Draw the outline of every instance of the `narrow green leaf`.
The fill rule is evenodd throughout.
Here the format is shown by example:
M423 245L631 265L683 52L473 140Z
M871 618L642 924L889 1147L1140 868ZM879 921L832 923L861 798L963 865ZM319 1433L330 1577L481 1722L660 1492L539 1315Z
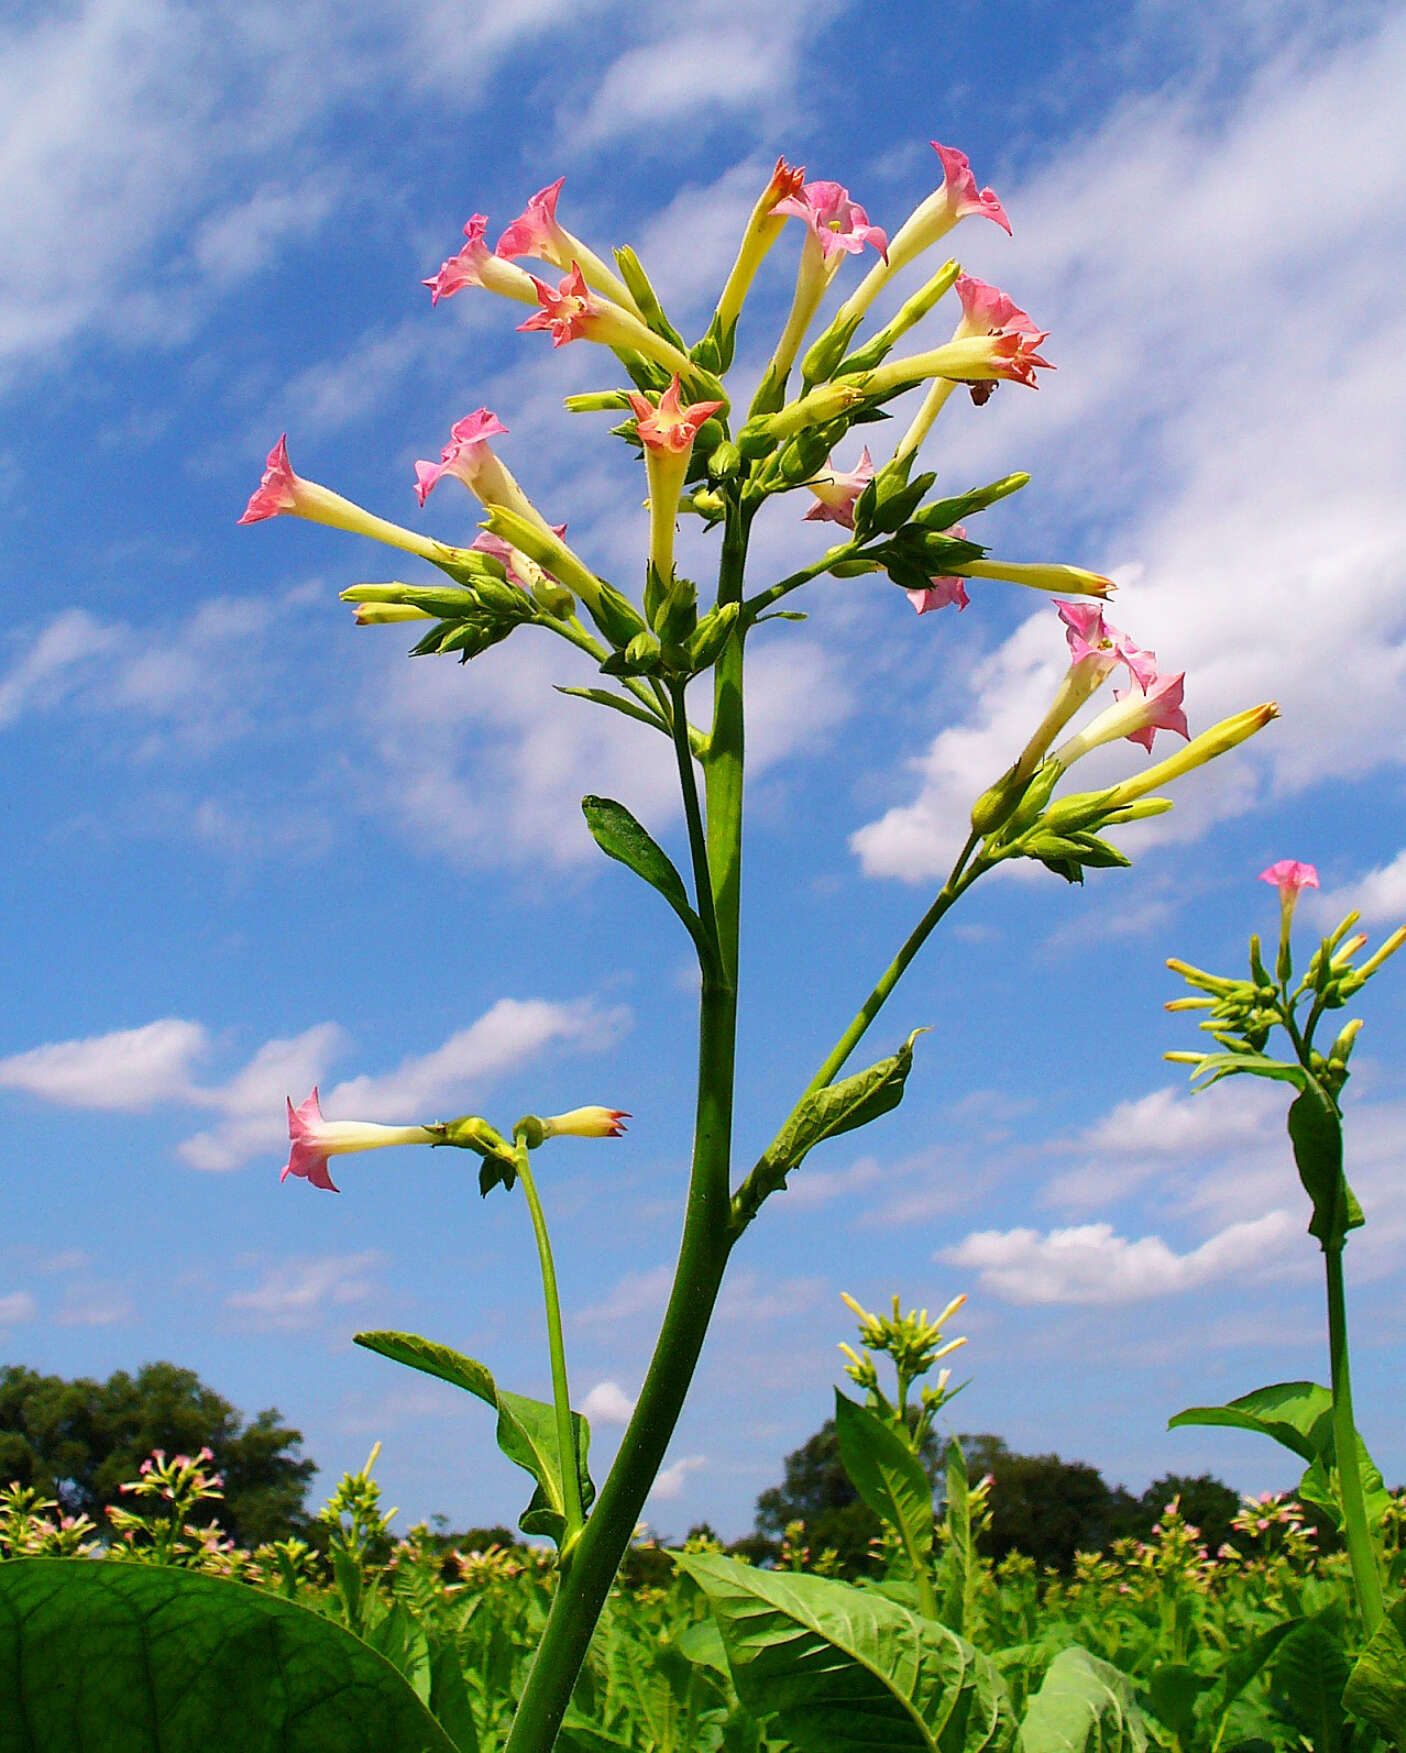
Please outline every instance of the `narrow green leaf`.
M0 1698L0 1753L170 1753L174 1749L201 1748L234 1753L457 1753L452 1742L392 1664L336 1623L263 1591L181 1569L67 1559L24 1559L0 1565Z
M486 1366L442 1344L430 1341L418 1335L394 1331L379 1330L356 1333L353 1337L355 1343L376 1353L466 1390L496 1410L498 1405L497 1391L493 1376Z
M582 698L616 711L658 730L664 729L658 717L633 700L604 689L558 686L554 690L565 695Z
M1018 1732L1001 1679L990 1661L945 1627L921 1618L875 1593L839 1581L801 1574L764 1571L721 1556L675 1554L675 1563L702 1588L721 1631L739 1698L754 1715L769 1719L768 1730L808 1753L1016 1753Z
M933 1512L931 1487L919 1459L899 1433L872 1412L835 1389L835 1431L845 1471L866 1505L898 1534L915 1577L930 1576L933 1542Z
M784 1184L784 1179L818 1143L864 1125L897 1107L902 1099L906 1078L911 1068L914 1042L924 1030L914 1030L897 1053L802 1099L763 1156L758 1166L774 1184Z
M1078 1646L1063 1649L1052 1662L1040 1688L1031 1701L1020 1729L1022 1753L1144 1753L1150 1740L1135 1698L1133 1682L1124 1673Z
M987 508L992 504L1025 487L1030 479L1028 474L1016 473L983 487L973 489L964 494L937 501L923 508L914 521L927 528L944 531Z
M970 1488L964 1452L958 1439L952 1438L945 1456L946 1482L945 1520L947 1536L943 1565L943 1590L939 1610L942 1621L961 1634L971 1636L976 1583L979 1570L972 1524Z
M1230 1708L1249 1684L1257 1677L1286 1635L1304 1621L1299 1617L1292 1617L1277 1623L1231 1651L1220 1674L1219 1682L1201 1709L1202 1722L1218 1733Z
M403 1675L420 1701L428 1707L432 1690L429 1639L425 1628L402 1602L396 1601L375 1625L363 1632L364 1641L385 1658Z
M690 904L682 878L671 860L627 808L613 800L588 794L581 802L589 831L606 855L624 864L660 893L700 944L705 941L701 922Z

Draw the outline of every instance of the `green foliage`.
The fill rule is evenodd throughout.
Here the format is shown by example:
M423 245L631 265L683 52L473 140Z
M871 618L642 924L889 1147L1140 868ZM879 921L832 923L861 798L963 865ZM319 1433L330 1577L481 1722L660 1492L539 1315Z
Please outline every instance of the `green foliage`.
M120 1505L119 1484L136 1477L140 1462L155 1449L193 1455L207 1446L224 1481L220 1518L237 1540L250 1545L307 1530L306 1493L317 1464L298 1455L302 1433L284 1424L277 1409L264 1410L246 1424L231 1403L200 1381L194 1372L166 1362L146 1364L134 1374L118 1370L104 1382L85 1378L70 1381L17 1366L0 1367L0 1484L16 1481L55 1499L67 1515L87 1515L100 1524L107 1506Z
M1127 1496L1110 1488L1096 1468L1081 1462L1067 1462L1055 1454L1029 1456L1012 1452L1001 1438L987 1434L961 1437L969 1475L992 1475L990 1525L981 1540L983 1550L997 1561L1013 1551L1028 1555L1041 1565L1069 1572L1076 1553L1100 1550L1118 1530L1130 1504Z
M608 798L588 795L582 799L582 809L591 835L607 856L625 865L658 891L679 917L704 952L711 954L700 919L690 904L682 878L669 858L626 807Z
M869 1509L896 1533L912 1576L927 1579L931 1566L933 1545L932 1484L916 1451L890 1424L836 1390L835 1433L845 1471Z
M991 1662L953 1633L876 1594L826 1578L763 1572L721 1556L679 1556L679 1566L704 1592L721 1631L733 1679L743 1704L806 1753L870 1753L877 1747L926 1753L1014 1753L1018 1731L1002 1684Z
M253 1589L174 1569L55 1559L29 1559L0 1566L0 1694L24 1704L0 1718L0 1753L160 1753L173 1748L219 1748L224 1753L446 1753L455 1747L396 1669L332 1622Z
M1128 1676L1078 1646L1057 1654L1021 1723L1021 1753L1144 1753L1149 1739Z
M460 1386L497 1411L496 1438L502 1453L532 1476L537 1486L517 1525L525 1534L547 1536L560 1546L566 1528L562 1463L554 1406L500 1389L487 1367L443 1345L412 1334L392 1332L365 1332L354 1335L355 1342L392 1360ZM576 1453L569 1464L577 1466L583 1505L588 1506L595 1494L588 1470L589 1424L580 1413L571 1413Z

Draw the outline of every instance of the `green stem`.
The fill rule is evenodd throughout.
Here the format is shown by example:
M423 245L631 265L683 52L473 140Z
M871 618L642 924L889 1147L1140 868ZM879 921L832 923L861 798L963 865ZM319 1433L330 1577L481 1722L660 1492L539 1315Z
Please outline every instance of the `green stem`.
M673 1286L645 1380L618 1454L559 1584L518 1705L504 1753L546 1753L552 1747L612 1582L673 1435L698 1361L730 1251L729 1188L737 1006L735 977L739 918L743 745L742 640L734 635L719 660L715 677L715 718L706 764L707 792L706 849L718 935L719 967L704 970L700 1008L699 1065L694 1147L686 1210ZM729 508L720 575L719 600L740 601L748 521L735 502Z
M985 868L980 862L968 872L967 866L980 836L973 830L939 894L924 914L807 1087L805 1096L827 1087L842 1067L939 921Z
M587 631L574 615L569 621L543 618L542 624L548 626L575 647L600 662L612 654ZM667 735L672 734L666 699L661 696L656 698L637 677L618 678L622 686L641 703L648 715L649 720Z
M685 699L685 682L677 681L671 685L671 698L674 745L687 826L695 885L697 910L706 935L716 956L718 943L718 929L707 850L706 829L702 816L693 761Z
M565 1521L562 1551L568 1553L580 1534L584 1521L580 1479L580 1465L571 1410L559 1295L547 1226L531 1169L528 1149L519 1138L516 1151L517 1165L537 1243L545 1304Z
M831 552L815 562L779 581L745 602L743 606L744 617L750 624L769 606L828 570L834 565L853 556L862 544L853 540L840 552Z
M1342 1256L1342 1242L1324 1250L1327 1293L1334 1439L1344 1520L1344 1538L1347 1545L1357 1599L1368 1638L1375 1634L1385 1615L1384 1593L1369 1528L1358 1456L1358 1445L1351 1393Z

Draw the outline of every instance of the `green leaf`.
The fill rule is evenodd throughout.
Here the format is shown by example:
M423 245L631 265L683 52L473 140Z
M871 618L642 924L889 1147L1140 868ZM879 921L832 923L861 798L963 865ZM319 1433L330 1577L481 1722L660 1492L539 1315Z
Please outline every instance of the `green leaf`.
M976 1582L979 1572L973 1533L969 1481L964 1452L958 1440L953 1437L946 1452L946 1500L945 1519L947 1538L943 1564L944 1586L939 1615L948 1626L962 1634L971 1635Z
M471 1392L498 1412L496 1438L501 1451L536 1480L536 1489L518 1524L522 1532L549 1536L559 1545L565 1529L561 1460L558 1447L554 1406L501 1390L486 1366L447 1347L412 1334L375 1330L354 1335L354 1343ZM594 1499L595 1489L587 1469L589 1426L583 1415L572 1412L583 1508Z
M663 729L659 718L633 700L605 689L557 686L553 690L565 695L582 698L616 711L658 730Z
M426 1630L402 1602L397 1601L375 1625L363 1633L364 1641L390 1662L406 1679L422 1703L429 1705L432 1687L430 1647Z
M1124 1673L1078 1646L1063 1649L1051 1663L1039 1691L1031 1701L1020 1728L1022 1753L1142 1753L1149 1745L1146 1728L1135 1700L1133 1683Z
M868 1508L898 1533L915 1578L930 1576L933 1542L933 1512L931 1487L920 1460L900 1434L881 1418L835 1389L835 1432L845 1471Z
M769 1187L784 1185L785 1176L798 1167L806 1154L820 1142L865 1125L900 1105L912 1062L914 1042L924 1029L914 1030L900 1049L894 1054L863 1070L802 1098L757 1165Z
M1332 1401L1329 1390L1311 1382L1298 1381L1268 1385L1219 1407L1192 1407L1169 1419L1169 1428L1187 1425L1224 1426L1263 1433L1310 1463L1333 1452Z
M1352 1668L1343 1693L1343 1703L1355 1716L1381 1730L1399 1744L1406 1727L1406 1643L1396 1625L1388 1618L1383 1621Z
M1023 488L1031 480L1028 474L1016 473L983 487L973 489L964 494L934 502L917 514L914 521L927 528L944 531L985 509L999 500Z
M606 855L625 865L658 891L673 909L702 948L707 942L700 920L690 904L682 878L671 860L627 808L611 799L587 794L581 802L589 831Z
M721 1556L676 1555L675 1563L703 1589L721 1631L739 1698L754 1715L771 1719L768 1729L807 1753L1016 1753L1018 1731L1001 1681L992 1663L948 1629L914 1614L874 1593L833 1579L761 1570Z
M1309 1232L1326 1247L1340 1246L1348 1232L1366 1222L1363 1213L1344 1176L1341 1117L1334 1101L1316 1080L1309 1080L1288 1111L1288 1128L1300 1179L1314 1206Z
M445 1637L432 1643L430 1708L437 1721L450 1737L460 1753L479 1753L480 1746L476 1721L458 1652L452 1637Z
M1230 1708L1249 1684L1257 1677L1286 1635L1303 1622L1298 1616L1279 1622L1233 1650L1222 1668L1218 1684L1201 1711L1202 1721L1219 1731Z
M1343 1693L1351 1671L1339 1631L1326 1614L1305 1621L1284 1638L1271 1669L1270 1688L1272 1701L1301 1732L1309 1736L1315 1753L1338 1753L1344 1745Z
M453 1744L395 1668L345 1629L286 1600L228 1581L173 1568L68 1559L25 1559L0 1565L0 1695L11 1703L0 1715L0 1751L11 1753L170 1753L174 1749L201 1748L235 1753L456 1753Z
M1156 1717L1185 1744L1192 1740L1196 1724L1196 1706L1201 1694L1215 1684L1211 1677L1199 1673L1185 1662L1167 1661L1153 1667L1147 1678L1146 1689L1149 1702Z

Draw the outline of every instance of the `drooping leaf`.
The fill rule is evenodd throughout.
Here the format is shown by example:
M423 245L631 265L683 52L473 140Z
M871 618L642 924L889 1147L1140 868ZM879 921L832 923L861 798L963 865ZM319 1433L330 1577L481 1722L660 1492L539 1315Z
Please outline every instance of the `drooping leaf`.
M782 1185L785 1178L818 1143L869 1123L900 1105L913 1056L913 1043L924 1030L914 1030L896 1053L803 1098L756 1165L771 1186Z
M671 860L627 808L613 800L593 795L582 798L582 810L593 838L606 854L629 868L660 893L700 944L705 942L702 925L691 905L681 876Z
M1079 1646L1063 1649L1051 1663L1040 1688L1030 1702L1020 1728L1022 1753L1143 1753L1149 1744L1147 1730L1135 1700L1133 1682L1122 1672Z
M1313 1215L1308 1231L1326 1247L1339 1246L1349 1231L1365 1223L1364 1215L1344 1176L1341 1117L1331 1097L1316 1080L1309 1080L1288 1111L1288 1129L1301 1182L1313 1203Z
M1016 1753L1018 1732L1002 1683L991 1662L947 1628L921 1618L872 1591L831 1579L761 1570L721 1556L678 1554L674 1560L704 1591L720 1628L739 1697L749 1712L768 1720L767 1729L807 1753Z
M554 1406L500 1389L486 1366L450 1348L415 1335L385 1330L355 1334L355 1343L466 1390L497 1410L496 1440L501 1451L533 1477L537 1487L518 1524L522 1532L549 1536L559 1545L565 1530L564 1495ZM572 1412L583 1508L593 1500L595 1489L588 1472L589 1424L581 1414Z
M198 1748L236 1753L457 1753L453 1744L394 1666L345 1629L284 1599L232 1582L174 1568L67 1559L23 1559L0 1565L0 1696L9 1701L0 1715L0 1753L168 1753L173 1749Z
M915 1577L930 1575L933 1544L933 1512L931 1487L920 1460L900 1434L878 1416L835 1389L835 1432L845 1472L867 1506L898 1534Z
M1192 1407L1170 1418L1169 1429L1185 1425L1225 1426L1264 1433L1308 1462L1333 1453L1331 1393L1326 1388L1310 1382L1298 1381L1268 1385L1218 1407Z

